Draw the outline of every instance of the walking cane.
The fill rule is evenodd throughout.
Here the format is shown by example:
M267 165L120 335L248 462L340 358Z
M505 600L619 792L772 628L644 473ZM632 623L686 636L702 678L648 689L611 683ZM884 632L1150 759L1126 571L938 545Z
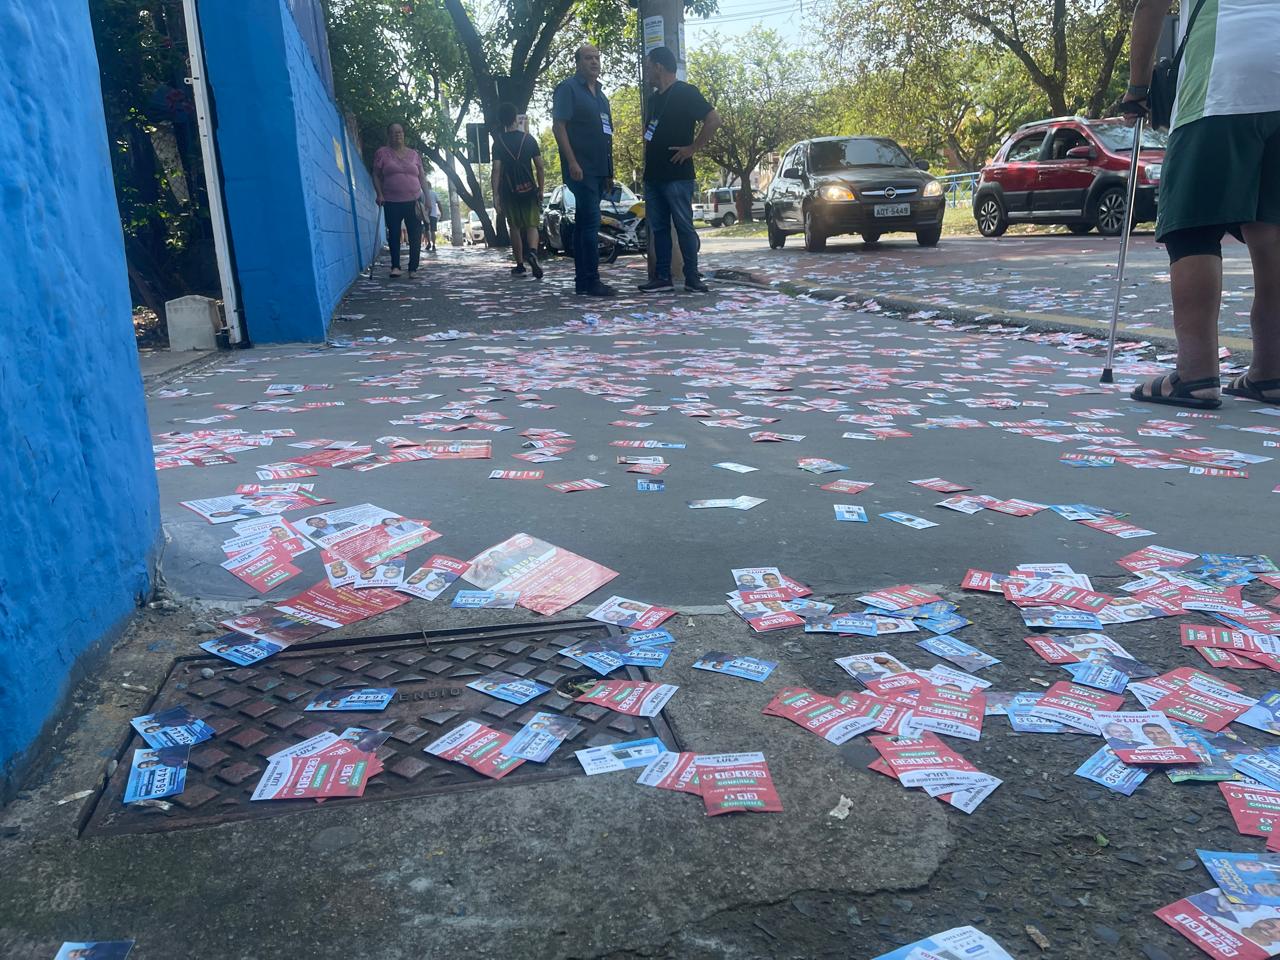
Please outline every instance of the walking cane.
M372 280L374 268L376 264L381 247L381 244L378 239L380 235L384 212L382 206L378 206L378 218L375 225L374 238L375 245L371 261L368 267L368 279Z
M1108 347L1105 365L1101 374L1100 383L1109 384L1114 382L1113 365L1122 290L1136 198L1139 158L1145 118L1139 113L1134 126L1134 141L1131 155L1127 187L1127 199L1121 236L1117 273L1116 288L1110 325Z

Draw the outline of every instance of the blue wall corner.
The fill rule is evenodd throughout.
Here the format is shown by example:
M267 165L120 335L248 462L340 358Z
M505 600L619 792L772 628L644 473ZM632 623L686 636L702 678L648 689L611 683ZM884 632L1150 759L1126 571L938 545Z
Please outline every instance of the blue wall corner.
M86 4L10 0L0 5L0 36L5 37L0 66L0 284L0 526L4 533L0 562L0 780L8 780L64 697L76 663L85 652L113 634L149 587L150 566L158 536L158 495L133 330L123 242L107 142L96 53Z
M200 13L208 76L215 104L217 135L236 261L249 337L256 343L323 340L334 309L374 250L377 213L371 180L358 155L347 143L342 119L284 0L239 0L235 3L202 3ZM358 228L353 221L353 195Z

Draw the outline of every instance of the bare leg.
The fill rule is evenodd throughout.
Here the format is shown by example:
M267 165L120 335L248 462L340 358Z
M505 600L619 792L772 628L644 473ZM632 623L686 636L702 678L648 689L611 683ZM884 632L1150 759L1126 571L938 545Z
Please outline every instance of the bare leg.
M1254 298L1250 316L1252 329L1253 357L1248 376L1253 382L1280 378L1280 225L1260 223L1244 224L1242 231L1248 247L1252 263L1254 286Z
M1217 327L1221 301L1222 277L1222 260L1214 255L1194 255L1182 258L1171 265L1171 283L1175 333L1177 341L1177 373L1184 382L1219 375ZM1214 396L1217 391L1195 391L1197 396Z
M539 236L537 227L533 227L525 229L525 247L526 251L530 251L537 252L539 245Z
M508 230L511 241L513 254L516 266L522 266L524 262L523 232L521 229L515 228L512 220L508 219Z

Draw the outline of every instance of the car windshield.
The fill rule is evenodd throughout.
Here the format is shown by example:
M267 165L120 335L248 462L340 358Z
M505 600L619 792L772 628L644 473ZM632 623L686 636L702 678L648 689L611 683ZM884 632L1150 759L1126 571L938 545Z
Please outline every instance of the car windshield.
M1118 152L1131 150L1134 138L1132 129L1120 123L1109 123L1107 124L1089 124L1090 130L1108 149ZM1144 127L1142 143L1142 149L1167 149L1167 135L1160 131Z
M884 138L860 138L834 141L815 141L810 144L809 156L811 169L818 172L870 166L886 166L913 167L912 161L899 145L892 140Z

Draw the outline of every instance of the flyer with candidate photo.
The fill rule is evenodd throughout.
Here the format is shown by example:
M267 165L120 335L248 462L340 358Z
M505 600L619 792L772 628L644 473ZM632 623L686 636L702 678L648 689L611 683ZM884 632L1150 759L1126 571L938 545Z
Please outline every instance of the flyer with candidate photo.
M514 609L521 595L516 591L478 590L459 590L454 596L451 606L455 608L468 609Z
M836 659L835 663L852 677L865 685L870 681L884 679L893 676L910 673L912 669L885 650L879 652L856 654Z
M1280 906L1280 854L1209 851L1197 849L1196 853L1224 895L1235 904L1244 904Z
M403 580L405 562L403 558L396 558L358 572L351 586L356 589L379 588L394 588L399 586Z
M1215 960L1266 960L1280 951L1280 910L1273 906L1236 904L1217 888L1212 888L1201 893L1185 898L1156 911L1155 915Z
M715 651L706 653L692 665L694 669L699 669L759 682L765 681L777 666L777 662L758 659L753 657L736 655Z
M100 941L64 942L53 960L126 960L135 944L135 940L121 940L119 941Z
M549 686L500 671L494 671L468 683L468 687L502 700L519 705L527 703L551 689Z
M964 670L975 671L1000 663L998 659L970 645L950 636L941 635L917 641L917 645L941 658L949 661Z
M184 791L190 745L161 747L156 749L138 749L134 753L123 800L126 804L148 799L156 799L178 794Z
M286 649L286 645L274 641L261 639L255 640L238 633L230 633L218 638L202 642L198 645L208 652L241 666L249 666Z
M617 572L524 533L518 533L499 544L485 550L472 559L463 579L481 590L514 591L519 593L519 605L538 613L552 615L577 602L617 576Z
M1162 765L1193 764L1200 761L1199 755L1191 749L1174 729L1165 715L1159 711L1129 712L1095 711L1093 718L1108 746L1122 762L1139 765L1152 764Z
M583 728L581 722L571 718L547 712L538 712L514 735L502 751L507 757L517 757L534 762L545 763L562 743L576 734Z
M151 748L178 746L192 746L215 737L215 730L203 720L196 718L186 707L177 706L164 711L132 718L130 723Z
M874 958L874 960L1015 960L994 939L971 926L964 926L951 929L914 942Z
M341 689L321 691L305 706L304 711L382 711L394 698L396 693L395 688L380 688Z
M395 589L400 592L430 601L437 598L470 567L469 562L448 556L438 554L432 556L419 568L407 576L403 580Z
M336 510L314 514L294 523L302 533L318 546L329 551L333 555L366 569L439 537L422 521L409 519L368 503Z
M610 597L587 614L588 618L630 629L647 630L657 627L675 614L675 610L628 599L616 595Z

